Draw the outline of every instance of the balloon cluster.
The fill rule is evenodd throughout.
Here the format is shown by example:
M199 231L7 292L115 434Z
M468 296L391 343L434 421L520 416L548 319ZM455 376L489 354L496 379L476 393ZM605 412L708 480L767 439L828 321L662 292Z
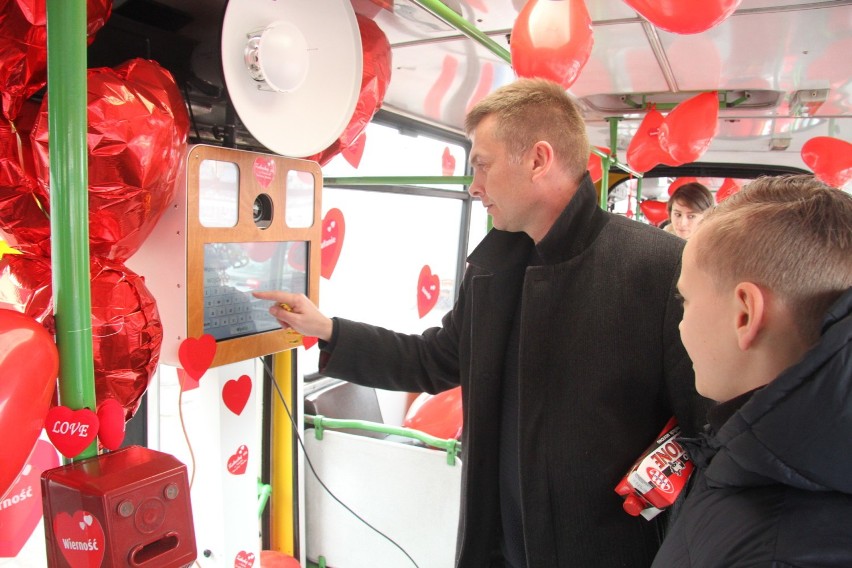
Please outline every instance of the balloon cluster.
M87 70L88 164L88 188L93 349L97 405L109 399L120 402L127 420L134 414L159 360L162 330L156 303L140 276L125 267L125 261L137 251L173 198L190 123L180 92L169 72L150 60L135 59L116 67ZM46 48L44 28L44 0L0 0L0 44L16 48L0 52L0 90L5 120L0 120L0 232L11 238L20 255L3 255L0 259L0 304L26 314L53 330L48 123L48 95L39 102L28 98L45 84ZM88 0L88 27L90 39L109 17L112 0Z

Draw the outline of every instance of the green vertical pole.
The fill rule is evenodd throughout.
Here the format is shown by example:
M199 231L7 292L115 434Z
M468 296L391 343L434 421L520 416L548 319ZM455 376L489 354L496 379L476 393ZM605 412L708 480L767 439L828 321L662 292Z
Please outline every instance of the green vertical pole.
M47 23L50 168L50 189L52 276L57 345L60 357L59 385L60 403L74 410L86 408L96 411L93 362L87 190L87 104L86 0L47 0ZM96 456L98 448L94 442L74 459Z

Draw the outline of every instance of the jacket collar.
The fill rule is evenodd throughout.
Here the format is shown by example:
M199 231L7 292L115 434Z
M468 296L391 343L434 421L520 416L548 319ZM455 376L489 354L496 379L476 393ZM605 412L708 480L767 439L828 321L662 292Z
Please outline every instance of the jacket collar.
M534 245L544 264L554 264L566 261L576 256L589 247L606 222L606 216L598 207L596 190L587 171L575 194L543 239L536 246L527 234L519 232L509 232L492 229L481 243L468 257L468 263L490 272L496 272L521 265L525 266L531 254L531 249Z

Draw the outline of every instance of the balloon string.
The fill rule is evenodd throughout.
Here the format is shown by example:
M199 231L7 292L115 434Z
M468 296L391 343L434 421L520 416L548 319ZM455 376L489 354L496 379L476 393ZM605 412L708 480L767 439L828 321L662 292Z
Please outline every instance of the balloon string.
M97 329L102 329L108 326L113 326L118 325L118 329L111 333L101 334L97 334L93 333L93 337L103 338L112 336L116 335L120 333L124 330L124 321L118 321L116 320L122 316L116 316L101 326Z

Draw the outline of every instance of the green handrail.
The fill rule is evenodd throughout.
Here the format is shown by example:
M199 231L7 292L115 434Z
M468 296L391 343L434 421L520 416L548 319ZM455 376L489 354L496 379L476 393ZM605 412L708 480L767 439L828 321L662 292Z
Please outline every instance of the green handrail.
M324 186L338 185L471 185L473 178L472 176L355 176L351 177L324 177L323 182Z
M87 80L86 0L47 0L47 71L49 100L50 190L52 277L57 345L59 353L59 399L61 404L75 410L86 408L96 411L93 359L88 221ZM97 456L97 444L93 441L75 460Z
M447 454L447 463L455 466L455 460L461 449L460 441L453 439L442 439L414 429L361 420L339 419L328 418L321 415L304 415L306 424L314 426L316 439L322 440L324 428L335 428L358 429L390 435L396 435L416 439L431 447L445 450Z
M463 34L484 46L496 55L511 65L511 53L505 49L479 30L469 22L442 2L438 0L412 0L412 2L420 6L448 24L456 28Z

